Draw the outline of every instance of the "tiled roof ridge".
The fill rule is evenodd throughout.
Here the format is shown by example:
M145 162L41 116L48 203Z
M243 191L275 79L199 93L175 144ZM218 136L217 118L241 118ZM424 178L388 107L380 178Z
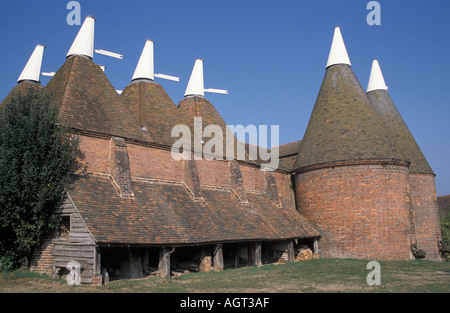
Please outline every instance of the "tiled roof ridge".
M74 62L74 60L76 56L72 56L65 62L70 62L70 66L68 63L68 67L69 69L67 75L67 76L63 85L64 86L63 91L61 97L63 103L60 104L60 108L61 107L67 102L67 98L64 96L68 93L69 81L71 81L72 73L72 69ZM64 65L64 64L60 67L62 68Z

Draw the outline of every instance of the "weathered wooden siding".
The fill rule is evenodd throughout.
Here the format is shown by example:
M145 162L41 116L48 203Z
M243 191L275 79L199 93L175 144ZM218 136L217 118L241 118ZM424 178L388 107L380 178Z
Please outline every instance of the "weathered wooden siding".
M57 268L66 268L68 262L73 261L80 263L81 267L81 273L82 283L92 283L95 267L96 253L95 242L90 234L73 204L67 197L62 208L61 216L70 216L70 236L66 237L59 237L54 240L53 255L53 266Z

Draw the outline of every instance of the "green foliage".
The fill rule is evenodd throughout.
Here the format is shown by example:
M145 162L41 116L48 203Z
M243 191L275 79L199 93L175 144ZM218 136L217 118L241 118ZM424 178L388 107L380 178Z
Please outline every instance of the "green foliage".
M447 247L447 249L450 249L450 212L449 212L443 217L441 217L441 228L443 243L444 247ZM450 253L446 252L444 252L444 256L447 262L450 262Z
M3 268L14 269L30 261L33 253L44 237L53 231L58 221L55 212L61 204L64 188L69 181L69 172L76 162L77 144L71 135L69 129L58 125L58 108L51 104L49 96L45 94L36 88L30 88L24 94L20 93L8 99L0 109L0 260Z

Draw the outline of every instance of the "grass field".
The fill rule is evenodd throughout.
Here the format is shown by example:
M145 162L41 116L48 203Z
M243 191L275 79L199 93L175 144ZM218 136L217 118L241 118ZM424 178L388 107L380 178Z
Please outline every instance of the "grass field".
M317 259L308 261L276 265L267 265L257 268L250 267L227 270L220 272L194 273L170 279L150 278L135 280L114 281L105 286L95 287L88 285L70 286L63 280L52 281L50 277L33 273L17 271L10 273L0 273L0 293L6 293L117 293L225 293L298 293L345 292L368 293L376 292L381 293L450 293L450 263L445 263L425 261L380 261L381 269L381 286L368 286L366 278L371 270L366 270L368 260L332 259Z

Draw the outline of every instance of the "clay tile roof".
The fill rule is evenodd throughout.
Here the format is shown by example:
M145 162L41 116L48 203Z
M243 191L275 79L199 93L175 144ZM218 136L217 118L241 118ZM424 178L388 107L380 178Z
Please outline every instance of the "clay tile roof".
M133 189L136 199L121 199L108 179L97 177L77 177L67 191L97 244L150 245L188 245L206 243L251 240L265 240L318 237L320 233L312 226L294 209L280 209L275 206L266 194L248 194L249 206L242 206L232 191L203 188L202 192L205 202L194 202L185 187L180 184L162 184L133 181Z
M406 160L397 145L390 139L390 135L383 125L366 94L350 66L343 64L338 64L327 68L312 114L303 139L300 145L300 150L295 163L294 169L304 168L309 166L340 161L371 160Z
M301 141L301 140L289 143L278 146L279 152L279 162L278 169L286 171L292 171L298 152L299 154L299 149ZM259 164L263 163L267 163L259 160L258 159L255 163Z
M368 92L367 94L373 105L376 111L385 124L389 131L393 141L395 141L405 156L407 160L411 162L410 169L410 173L415 173L434 174L434 173L414 138L408 128L397 108L386 90L379 89Z
M229 128L212 103L203 97L197 96L192 96L183 98L178 105L178 109L181 113L184 120L184 124L190 127L193 137L194 135L194 117L202 117L203 130L209 125L217 125L222 129L223 135L223 153L225 157L226 150L226 135ZM238 146L241 146L245 155L243 159L250 163L256 163L253 161L249 160L247 152L248 150L248 145L238 140L234 137L234 153L236 160L238 157ZM208 142L211 138L204 136L203 138L205 142ZM193 143L191 147L195 147Z
M192 97L186 97L180 101L178 105L178 109L184 114L188 126L189 125L193 125L193 121L194 117L202 117L203 125L217 125L223 127L225 130L226 124L222 117L211 103L211 102L203 97L194 96Z
M104 73L99 66L90 59L82 56L73 56L68 58L64 64L57 72L44 89L51 94L52 100L60 105L60 116L63 122L74 129L78 130L87 131L144 141L153 141L149 134L142 131L141 128Z
M162 86L154 82L148 81L136 81L127 86L122 93L121 97L128 106L133 115L140 125L145 127L154 139L159 143L171 146L175 139L171 135L172 128L176 125L184 123L182 116L182 112L178 110L176 106Z
M193 122L195 117L202 117L203 128L209 125L217 125L221 127L223 131L224 140L226 139L226 129L230 129L229 128L212 103L203 97L197 96L193 96L191 97L185 97L178 105L178 109L181 111L186 124L190 127L193 133ZM261 158L258 152L255 159L250 158L250 152L251 148L259 149L259 146L243 142L234 136L235 158L250 164L257 165L266 164L269 162L259 159ZM287 171L291 169L291 161L280 159L279 165L279 169ZM238 146L244 150L245 152L244 158L240 158L241 156L237 154L239 150ZM226 153L226 146L224 141L223 152ZM204 137L206 143L210 138Z
M285 144L279 146L279 154L280 158L284 158L297 155L299 151L301 140L297 141Z

